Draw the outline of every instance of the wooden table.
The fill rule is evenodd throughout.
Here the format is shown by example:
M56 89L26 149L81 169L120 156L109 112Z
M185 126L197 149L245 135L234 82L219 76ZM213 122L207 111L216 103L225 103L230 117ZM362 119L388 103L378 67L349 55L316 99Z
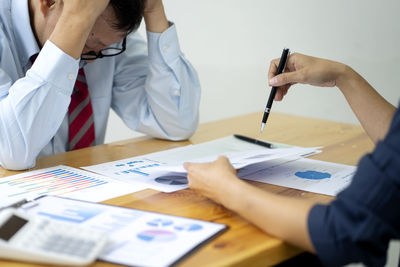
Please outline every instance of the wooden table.
M263 134L259 134L259 127L262 112L250 114L208 123L202 124L194 136L187 141L179 142L173 142L142 137L89 148L42 158L37 161L36 169L54 166L60 164L78 167L107 162L191 144L196 144L237 133L270 141L306 147L324 146L323 153L315 155L310 158L351 165L356 165L361 156L373 149L373 144L360 126L274 113L270 117ZM294 247L263 232L236 214L188 189L168 194L148 189L109 200L104 202L109 204L158 212L227 224L230 229L195 252L180 262L179 266L267 266L276 264L292 257L302 252L299 248ZM283 195L325 203L331 201L332 197L277 186L254 182L249 182L267 191ZM40 266L14 262L0 261L1 266ZM0 178L18 173L0 168ZM118 266L103 262L97 262L92 266Z

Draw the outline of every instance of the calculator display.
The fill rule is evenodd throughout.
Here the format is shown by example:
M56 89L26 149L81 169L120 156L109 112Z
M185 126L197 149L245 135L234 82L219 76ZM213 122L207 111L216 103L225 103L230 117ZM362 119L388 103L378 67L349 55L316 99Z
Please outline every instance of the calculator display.
M2 239L6 241L10 240L14 234L18 232L28 221L22 218L15 215L12 215L0 228L0 239Z

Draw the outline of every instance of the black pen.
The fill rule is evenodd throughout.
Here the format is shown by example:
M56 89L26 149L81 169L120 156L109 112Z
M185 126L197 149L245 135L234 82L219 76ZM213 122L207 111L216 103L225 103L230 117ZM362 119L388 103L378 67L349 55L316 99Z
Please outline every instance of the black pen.
M270 143L263 141L255 139L248 137L242 135L234 134L234 137L247 142L262 146L269 148L273 148L273 145Z
M29 202L27 199L22 199L20 200L15 202L3 207L0 207L0 211L1 211L8 208L18 208L23 205Z
M272 105L277 89L277 87L273 86L270 92L269 98L264 112L262 121L261 126L260 132L261 134L263 130L267 121ZM281 56L276 75L277 75L281 74L284 70L287 60L289 56L289 52L290 52L288 48L284 48Z

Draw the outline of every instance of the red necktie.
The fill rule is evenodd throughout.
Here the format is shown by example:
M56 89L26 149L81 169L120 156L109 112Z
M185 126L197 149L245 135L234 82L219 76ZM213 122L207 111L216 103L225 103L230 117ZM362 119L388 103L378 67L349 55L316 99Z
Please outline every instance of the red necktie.
M72 95L68 113L69 115L69 150L74 150L82 148L88 147L94 144L95 139L95 135L93 115L93 111L91 103L87 84L83 68L81 68L78 73L77 79L75 85L74 91Z
M84 72L82 67L79 71L73 93L71 97L71 101L69 107L69 150L74 150L82 148L88 147L94 144L95 138L94 122L93 117L93 112L88 89ZM30 59L31 63L33 64L39 54L34 54Z

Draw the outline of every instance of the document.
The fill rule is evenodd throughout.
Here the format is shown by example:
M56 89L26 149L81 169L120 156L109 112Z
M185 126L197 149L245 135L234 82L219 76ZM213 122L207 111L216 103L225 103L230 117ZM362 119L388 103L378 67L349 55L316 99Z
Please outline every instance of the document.
M335 196L350 184L356 170L355 166L344 165L299 157L277 159L252 165L247 166L241 169L238 174L240 178L271 184L327 195Z
M154 267L171 266L194 249L200 246L222 232L227 229L227 225L151 212L95 203L79 201L60 197L43 197L31 203L26 204L19 209L30 214L34 214L57 220L79 224L94 229L109 233L111 241L108 247L98 259L105 261L130 266L150 266Z
M146 188L145 186L124 183L96 174L66 166L59 166L27 172L7 177L0 179L0 207L9 205L23 199L33 199L43 195L56 195L96 202L102 201L130 193L142 190Z
M84 169L125 182L141 185L146 187L165 192L172 192L187 188L188 184L186 177L186 171L183 167L183 162L208 162L216 160L219 155L223 155L227 156L234 167L238 169L248 165L283 157L309 155L321 152L314 148L288 147L271 149L260 146L239 140L231 136L196 145L192 145L131 158L106 163L97 165L82 167Z

